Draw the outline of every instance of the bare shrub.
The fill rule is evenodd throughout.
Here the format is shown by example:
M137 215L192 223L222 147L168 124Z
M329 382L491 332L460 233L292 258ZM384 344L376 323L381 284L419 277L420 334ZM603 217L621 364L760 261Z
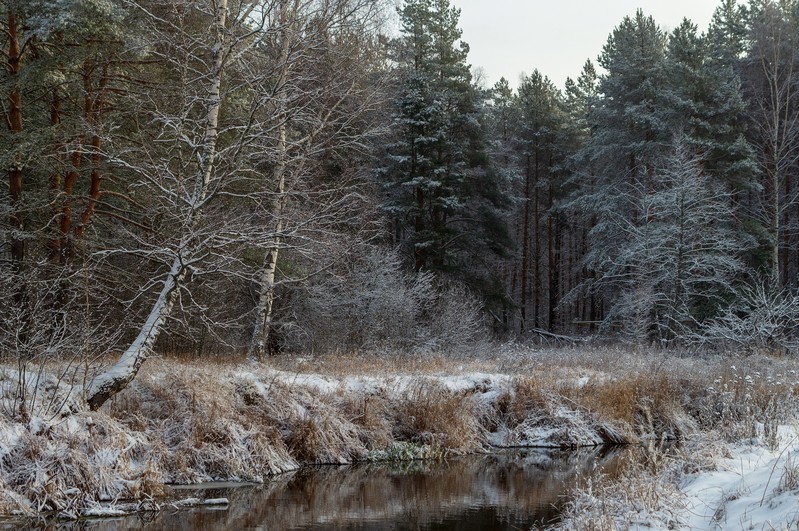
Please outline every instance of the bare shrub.
M415 274L405 272L401 257L396 251L372 247L352 259L344 269L313 280L303 292L295 295L293 326L285 327L284 339L286 347L292 350L316 352L379 351L384 350L415 353L458 352L488 338L488 329L482 317L482 303L464 287L458 284L439 284L431 273L424 272Z
M735 302L720 315L704 324L700 332L693 336L694 342L706 345L730 345L749 352L761 351L778 353L795 352L799 349L799 293L787 290L774 290L765 281L752 285L745 285L737 290Z
M360 258L351 260L347 269L314 280L298 299L294 307L296 328L291 328L285 339L289 349L318 352L358 350L368 347L385 346L396 349L408 348L412 343L417 318L426 307L433 291L432 275L428 274L412 275L404 272L401 260L396 252L375 249Z
M37 415L49 419L57 417L64 408L73 412L78 408L76 397L80 392L72 386L81 387L85 382L89 365L118 341L122 333L118 323L110 323L105 297L97 297L96 286L80 286L93 272L86 265L84 270L64 268L57 272L37 269L20 279L0 267L0 286L24 286L24 299L18 303L10 297L0 297L0 360L13 364L14 368L6 366L4 371L7 377L0 378L0 412L26 424ZM95 305L105 307L106 313L98 316ZM92 307L87 305L91 295Z
M451 283L440 286L431 302L427 314L423 319L415 346L416 352L429 353L439 352L451 355L465 353L477 349L489 339L490 333L482 311L483 303L469 290L461 284Z

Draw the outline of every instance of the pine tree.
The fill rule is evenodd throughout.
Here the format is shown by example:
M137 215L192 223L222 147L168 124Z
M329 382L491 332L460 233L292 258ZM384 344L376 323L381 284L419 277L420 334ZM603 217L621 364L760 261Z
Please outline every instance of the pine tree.
M590 216L590 245L583 260L586 269L596 275L598 279L587 279L593 290L602 285L600 278L617 258L618 250L626 245L630 232L620 230L620 224L629 223L636 226L647 221L640 207L644 194L656 189L656 170L661 164L671 139L666 116L660 104L665 71L666 36L652 18L644 15L639 9L634 17L626 17L610 35L598 62L607 72L599 78L598 89L601 95L590 115L591 135L576 156L581 165L579 180L582 184L582 190L571 204L572 209L581 209ZM610 305L619 294L613 288L594 292L601 305Z
M736 73L740 73L740 61L744 55L747 47L748 29L748 12L745 6L737 4L737 0L723 0L714 12L707 34L708 46L711 61L733 66Z
M562 110L561 94L549 79L536 70L529 76L523 78L519 90L520 128L518 141L521 158L523 180L521 217L522 233L522 254L520 264L520 288L521 330L544 327L552 329L555 324L555 310L559 293L558 284L560 271L558 271L560 223L555 211L555 202L560 199L562 182L558 173L564 158L560 150L564 118Z
M667 51L665 84L662 91L661 104L668 114L668 126L670 130L682 132L696 154L700 156L704 171L728 185L731 192L738 192L752 188L755 169L752 150L744 136L745 129L744 114L746 106L742 96L740 81L728 51L713 48L714 40L697 35L697 26L686 19L670 35Z
M488 256L503 252L510 243L501 212L507 206L507 198L492 170L484 137L482 93L473 85L467 58L469 46L461 40L461 31L458 27L459 10L450 6L448 0L408 0L400 11L403 36L400 40L398 56L400 79L393 123L394 140L387 148L388 164L381 171L389 195L383 207L393 218L395 240L412 248L415 269L455 273L483 291L487 289L493 275L484 268Z
M646 16L639 9L633 18L626 17L609 38L599 59L599 63L608 73L600 78L599 90L603 95L602 105L598 106L594 112L597 128L594 158L600 163L602 177L612 179L624 174L630 183L651 181L653 170L670 136L659 105L659 91L664 82L664 67L666 36L651 16Z
M702 159L694 154L690 141L683 136L674 141L674 151L667 159L665 166L656 172L659 188L653 191L642 190L638 197L627 195L626 200L636 201L635 208L643 214L638 224L624 218L617 220L619 230L627 237L605 269L602 282L614 287L620 295L613 304L608 321L622 323L626 333L640 341L652 340L667 341L674 340L699 327L703 321L714 316L728 301L745 269L740 256L751 243L745 236L741 237L735 227L734 212L729 193L720 182L702 171Z
M520 241L521 221L517 213L522 200L521 194L524 178L520 162L522 157L517 145L520 125L520 112L518 96L504 77L492 87L490 104L487 110L487 124L489 152L494 170L502 190L510 191L512 204L503 219L503 226L508 228L516 245L516 252L504 258L499 259L496 267L502 271L503 301L500 324L503 334L519 329L514 315L519 298L519 288L520 276L518 250Z
M565 149L567 156L564 164L569 194L563 208L570 220L570 237L567 272L571 279L564 288L565 297L560 304L564 307L569 307L577 322L588 324L593 331L602 317L601 299L593 288L597 271L584 260L590 247L590 231L597 223L596 209L589 203L583 203L582 198L597 196L596 162L591 160L590 151L586 149L596 131L595 122L595 112L601 101L599 90L599 77L592 61L587 60L577 80L567 79L565 86L565 97L564 108L567 116Z

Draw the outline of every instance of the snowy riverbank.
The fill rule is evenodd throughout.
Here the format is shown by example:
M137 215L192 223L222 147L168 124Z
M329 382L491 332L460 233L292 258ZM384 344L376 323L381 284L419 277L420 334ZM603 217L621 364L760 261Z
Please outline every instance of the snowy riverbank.
M671 455L663 455L658 466L633 466L619 477L593 484L581 490L557 529L564 530L602 529L695 530L779 530L796 529L799 524L799 438L795 427L781 426L778 435L767 441L761 437L725 444L705 434L685 443L685 447Z
M11 367L2 371L3 400L0 418L0 512L30 514L45 511L67 517L96 513L99 507L125 500L144 500L157 504L165 483L194 483L206 481L262 481L264 476L290 470L304 463L343 463L379 459L441 458L447 455L486 451L497 446L574 446L680 437L687 447L694 441L709 441L708 433L722 432L726 440L740 440L757 420L764 430L787 418L796 386L790 362L762 357L741 358L733 365L728 358L693 359L612 349L588 351L504 349L489 359L480 357L411 359L398 357L332 356L315 359L282 358L265 365L151 360L134 383L100 411L90 412L71 405L70 395L79 391L63 382L42 387L21 415L15 391L19 387ZM666 509L676 515L678 500L691 501L688 489L683 497L670 495ZM715 463L718 446L703 448L709 463ZM589 502L595 493L583 493L575 507ZM737 505L728 502L727 515L733 515ZM773 472L772 485L779 484L779 473ZM665 490L670 483L660 480L655 483ZM785 451L781 458L784 463L793 453ZM692 523L678 515L672 521ZM703 493L696 503L709 499ZM767 465L766 453L758 457ZM784 503L767 497L766 502Z

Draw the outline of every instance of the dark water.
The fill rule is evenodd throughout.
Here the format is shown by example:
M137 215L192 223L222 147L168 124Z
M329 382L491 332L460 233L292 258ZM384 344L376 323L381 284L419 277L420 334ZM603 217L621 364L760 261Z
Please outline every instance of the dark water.
M231 502L227 507L170 510L116 519L97 519L61 524L50 522L32 527L53 529L122 530L258 530L267 531L300 530L334 531L423 530L427 531L528 530L535 524L541 525L556 519L560 508L568 499L569 491L602 469L614 469L619 456L613 449L586 449L565 451L506 451L496 454L451 459L443 463L427 462L308 468L272 479L263 485L234 487L217 485L204 488L178 488L171 492L177 498L199 496L207 499L225 497Z

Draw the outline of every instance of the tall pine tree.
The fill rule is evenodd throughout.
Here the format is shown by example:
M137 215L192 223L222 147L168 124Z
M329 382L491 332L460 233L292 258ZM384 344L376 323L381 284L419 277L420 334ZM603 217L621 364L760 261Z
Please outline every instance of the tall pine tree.
M462 40L458 22L460 11L450 6L449 0L408 0L401 9L402 36L398 43L399 80L393 124L393 140L387 147L387 164L381 172L388 193L384 207L393 219L395 241L411 250L415 269L454 273L484 294L496 288L495 274L487 269L492 255L504 254L510 243L502 210L507 207L507 197L491 167L483 127L483 93L474 86L467 59L469 48Z

